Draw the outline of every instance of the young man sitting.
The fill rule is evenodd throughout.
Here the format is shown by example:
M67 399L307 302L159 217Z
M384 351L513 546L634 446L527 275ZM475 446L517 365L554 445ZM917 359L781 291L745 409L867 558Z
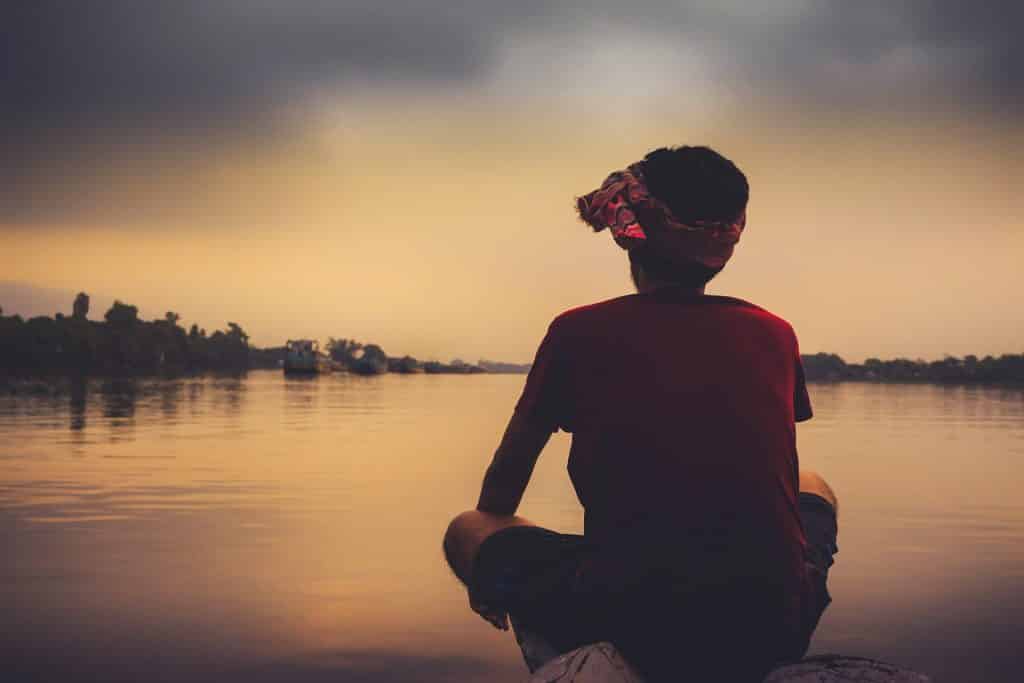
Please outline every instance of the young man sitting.
M597 232L608 228L616 244L627 252L636 293L568 311L555 318L541 343L522 394L486 474L477 507L453 519L443 545L451 567L468 588L472 608L498 628L507 628L507 616L562 652L596 641L610 640L648 680L674 680L681 658L689 675L704 671L709 681L758 681L774 665L801 657L830 598L824 582L836 548L836 498L819 475L799 469L795 424L812 416L795 334L788 322L744 300L704 293L705 284L724 267L745 227L749 184L735 164L704 146L655 150L577 200L580 217ZM572 432L568 471L586 516L583 536L555 533L515 515L536 460L554 430Z

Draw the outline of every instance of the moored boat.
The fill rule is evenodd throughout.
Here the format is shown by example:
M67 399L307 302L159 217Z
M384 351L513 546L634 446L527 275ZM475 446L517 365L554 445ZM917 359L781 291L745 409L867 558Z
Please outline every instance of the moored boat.
M299 339L301 340L288 340L286 344L286 350L283 368L285 374L317 374L331 372L334 366L328 357L320 352L318 342L314 340Z

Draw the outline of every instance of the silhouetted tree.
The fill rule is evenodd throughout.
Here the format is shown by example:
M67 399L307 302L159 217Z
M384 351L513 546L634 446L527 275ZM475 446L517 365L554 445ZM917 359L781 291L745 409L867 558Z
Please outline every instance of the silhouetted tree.
M332 359L349 367L352 362L356 360L356 354L363 349L363 344L350 339L337 339L329 336L326 348L328 353Z
M810 355L804 355L802 358L805 374L808 378L835 380L846 378L848 374L847 364L836 354L819 353Z
M243 344L248 344L249 337L237 323L232 322L228 322L228 327L227 336L239 341Z
M90 298L85 292L79 292L75 298L73 304L73 318L78 319L86 319L89 311L90 302Z
M360 374L380 374L388 371L388 358L380 346L373 344L369 344L362 348L362 354L348 365L351 370Z
M446 364L436 361L429 361L423 364L424 371L429 374L475 374L487 372L483 368L465 362L460 359L453 359L452 363Z
M966 379L971 380L976 379L978 370L978 358L974 355L966 355L963 360L963 369Z
M138 322L138 307L125 304L118 300L115 300L111 308L106 312L104 317L107 322L113 324L132 324Z
M982 382L1024 382L1024 354L1004 355L997 358L987 356L980 360L972 354L961 359L951 356L931 362L920 359L913 360L902 358L883 360L873 357L866 360L863 365L847 364L833 354L815 354L802 356L806 377L813 380L828 379L840 379L894 382L930 382L953 383Z
M388 358L388 371L403 374L410 374L422 371L420 363L413 357L407 355L400 358Z
M531 364L527 363L520 363L498 362L485 359L480 359L476 365L489 373L516 374L525 374L529 372L531 368Z

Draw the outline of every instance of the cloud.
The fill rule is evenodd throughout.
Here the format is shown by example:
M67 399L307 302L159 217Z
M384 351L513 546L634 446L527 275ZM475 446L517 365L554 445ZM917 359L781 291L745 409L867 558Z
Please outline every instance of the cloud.
M129 0L107 0L95 3L63 3L44 0L7 9L2 31L5 58L0 64L0 76L9 110L7 120L19 124L81 125L144 120L190 122L264 112L288 98L295 88L324 81L342 83L349 78L367 78L398 82L472 80L486 61L489 37L515 20L497 1L468 3L469 13L451 5L439 11L421 2L380 3L361 0L337 3L307 0L278 3L241 0L155 0L143 4ZM517 12L528 12L532 2L516 3Z
M972 3L956 0L908 1L778 0L753 4L742 0L651 0L627 4L608 0L415 2L299 0L106 0L91 3L38 0L5 7L0 31L0 221L29 220L76 203L62 193L97 165L124 153L134 169L137 147L196 146L198 156L239 139L275 140L282 120L323 93L328 101L366 101L369 93L392 92L390 103L423 91L457 95L449 106L458 107L474 96L525 99L561 98L579 104L682 94L696 101L741 103L740 111L755 111L764 97L810 112L910 114L939 110L956 116L995 115L1016 121L1024 104L1024 50L1013 32L1024 22L1024 6L1012 0Z
M568 32L580 38L574 44L599 49L603 41L657 37L660 42L675 41L684 53L697 47L713 57L724 73L745 78L748 83L826 98L853 85L877 102L902 94L888 88L917 85L1019 104L1023 51L1012 32L1024 19L1021 5L1011 0L976 3L948 0L893 3L875 0L861 2L786 0L767 3L697 0L680 3L561 2L480 0L446 3L295 0L286 3L244 0L168 0L71 3L42 0L7 8L2 25L3 57L0 68L8 128L172 122L182 124L265 116L307 85L326 83L340 87L357 80L403 84L429 82L484 83L502 47L511 38L549 34L560 42ZM826 87L840 66L847 77L840 86L810 92L807 86ZM535 71L534 82L542 85L546 74Z
M1024 17L1024 9L1012 0L1002 0L981 4L950 0L913 0L899 3L872 0L856 3L832 2L827 11L819 9L776 43L778 57L773 70L777 81L805 82L816 88L821 100L844 102L843 91L866 100L868 105L883 108L911 100L935 101L954 110L976 111L980 107L1020 107L1024 52L1013 33Z

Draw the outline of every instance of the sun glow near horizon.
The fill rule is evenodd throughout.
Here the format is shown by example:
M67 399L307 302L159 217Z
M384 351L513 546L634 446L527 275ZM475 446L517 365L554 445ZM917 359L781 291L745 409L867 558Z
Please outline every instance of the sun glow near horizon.
M454 357L529 360L549 319L563 309L631 291L625 258L604 235L593 235L573 214L573 198L597 186L607 173L664 144L707 142L735 160L751 180L750 222L734 258L707 291L744 297L792 321L805 352L830 351L855 361L871 356L934 357L1019 351L1019 322L991 310L1024 310L1024 290L1016 263L1024 245L1017 222L1019 168L1006 145L1014 131L939 120L931 124L828 122L798 115L654 124L621 135L593 120L579 127L570 114L479 111L423 102L404 112L364 107L319 118L290 144L211 149L208 156L153 155L100 173L77 190L80 211L52 215L45 222L7 223L0 233L0 261L5 279L41 287L88 291L136 303L146 310L174 310L212 328L237 319L260 345L274 345L289 337L345 336L374 341L393 354L444 359Z

